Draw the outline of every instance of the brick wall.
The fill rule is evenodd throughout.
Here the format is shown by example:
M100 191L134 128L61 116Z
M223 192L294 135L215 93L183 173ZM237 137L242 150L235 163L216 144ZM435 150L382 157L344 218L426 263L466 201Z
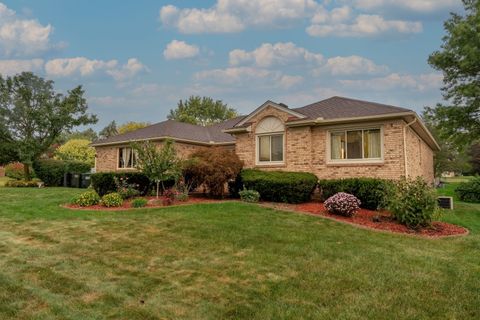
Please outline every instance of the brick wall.
M255 130L256 126L263 118L273 115L284 121L290 116L286 113L272 107L268 107L251 119L252 125L252 132L236 134L236 152L247 168L259 168L266 170L303 171L315 173L320 179L330 179L352 177L374 177L388 179L397 179L405 175L404 144L403 134L406 123L402 120L389 120L378 124L383 127L384 158L382 163L369 164L365 163L359 164L327 164L327 133L336 127L306 127L286 128L285 137L285 160L283 165L256 165L256 143ZM407 144L409 152L417 155L413 157L407 157L407 164L411 178L418 175L423 177L428 181L433 181L433 152L421 139L420 143L409 136Z
M427 182L434 183L434 170L433 157L434 155L432 150L409 126L406 131L407 161L407 176L413 178L419 176L423 177Z
M130 171L135 170L135 169L117 169L118 155L118 148L127 146L129 145L116 145L114 146L101 146L95 147L96 151L96 172ZM195 151L210 148L209 146L204 146L179 142L175 142L175 148L179 157L184 159L186 158ZM225 148L233 149L233 146L225 146ZM162 144L162 142L155 142L160 147Z

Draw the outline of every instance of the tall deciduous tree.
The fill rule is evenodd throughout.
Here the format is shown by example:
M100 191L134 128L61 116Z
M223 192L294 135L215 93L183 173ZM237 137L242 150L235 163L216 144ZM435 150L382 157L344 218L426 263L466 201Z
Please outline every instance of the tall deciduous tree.
M127 122L121 125L117 128L118 134L122 134L140 129L146 127L150 125L150 123L146 122L141 122L129 121L131 122Z
M110 123L99 132L99 138L104 139L114 136L118 134L117 126L115 121L111 121Z
M91 141L84 139L71 139L56 149L54 154L57 159L69 161L69 160L85 162L93 166L95 161L95 149L90 146Z
M440 134L445 137L452 138L459 144L468 145L480 137L480 0L462 0L465 8L465 15L452 13L450 19L445 22L444 26L447 33L443 38L443 43L440 50L433 53L428 60L431 66L443 72L444 78L444 97L450 105L439 105L432 110L442 129Z
M220 100L214 100L209 97L191 96L185 101L180 100L176 109L170 110L170 114L168 115L168 119L205 126L221 122L236 117L238 114L234 108L229 107Z
M84 91L80 85L64 94L55 92L52 81L43 79L29 72L25 72L12 77L0 78L0 132L3 136L0 143L8 152L13 153L15 159L23 163L25 168L25 179L30 179L30 173L29 169L33 162L45 152L58 138L62 132L68 131L77 126L96 123L97 117L87 113L88 106L84 97Z
M173 180L176 182L179 178L181 174L181 163L177 157L173 140L166 140L161 148L157 147L154 143L149 142L139 143L133 143L132 146L137 154L137 160L136 167L152 181L156 182L156 196L158 199L160 186L161 184L164 191L164 182Z

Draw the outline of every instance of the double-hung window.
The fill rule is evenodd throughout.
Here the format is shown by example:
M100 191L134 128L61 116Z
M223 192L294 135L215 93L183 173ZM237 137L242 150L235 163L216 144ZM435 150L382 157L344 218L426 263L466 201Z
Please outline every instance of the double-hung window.
M136 164L137 156L135 150L134 150L130 147L122 147L118 149L118 168L122 169L126 169L135 168Z
M373 161L382 159L382 145L381 128L370 128L372 129L332 130L330 133L330 159L332 162L353 161Z

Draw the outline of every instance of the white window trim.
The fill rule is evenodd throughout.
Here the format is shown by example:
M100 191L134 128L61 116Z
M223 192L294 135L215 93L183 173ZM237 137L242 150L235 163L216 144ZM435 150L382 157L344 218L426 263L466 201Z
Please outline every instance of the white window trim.
M371 126L366 126L344 127L332 128L328 130L327 129L326 149L327 164L384 164L384 132L383 125L373 125ZM370 130L373 129L380 129L381 158L373 158L351 159L331 159L331 133L351 131L360 130ZM363 154L363 134L362 136L362 156Z
M120 149L127 148L131 148L133 153L134 151L134 149L130 147L126 146L120 146L122 147L117 147L117 152L116 169L119 170L135 170L136 168L135 166L129 167L119 167L120 151Z
M285 163L286 152L284 151L286 150L285 131L281 131L277 132L271 132L259 134L256 134L255 138L256 148L255 160L256 166L265 166L280 165L284 165ZM271 136L274 135L281 135L282 137L282 146L283 144L282 156L283 160L281 161L260 161L259 158L259 150L260 148L259 137L266 136ZM271 154L271 142L270 144L270 156Z

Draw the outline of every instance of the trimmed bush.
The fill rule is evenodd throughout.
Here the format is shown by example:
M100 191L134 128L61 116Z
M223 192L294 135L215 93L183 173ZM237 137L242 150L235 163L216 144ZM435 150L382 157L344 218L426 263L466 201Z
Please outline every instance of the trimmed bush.
M435 190L426 183L422 178L419 177L414 180L407 180L403 179L395 183L394 190L395 191L391 198L389 208L394 217L401 223L412 229L418 229L430 225L437 210L437 198Z
M34 180L29 181L21 180L10 180L5 183L5 187L17 187L21 188L26 187L38 187L40 181Z
M242 201L253 203L254 203L258 202L260 198L260 193L255 190L249 190L245 189L241 191L240 190L239 195Z
M480 177L476 177L471 180L467 182L462 182L455 190L455 192L461 201L470 202L480 202Z
M90 172L91 168L89 164L77 161L67 161L51 159L41 159L34 162L33 167L35 171L37 177L41 179L45 184L47 186L63 186L64 176L67 173L83 173Z
M24 178L24 166L22 163L18 162L12 162L14 163L10 163L5 166L5 176L11 178L11 179L20 180Z
M391 181L387 180L372 178L351 178L347 179L325 180L320 180L318 183L322 202L335 194L341 192L351 194L358 198L361 202L361 207L370 210L376 210L387 207L390 194L391 194L393 185Z
M120 194L116 193L117 192L113 192L111 193L105 194L101 199L101 204L105 206L106 207L118 207L122 206L123 202L123 199Z
M296 203L300 203L309 201L314 190L315 190L317 183L317 178L313 173L297 172L271 171L263 171L251 169L246 169L241 172L241 177L245 189L255 190L259 193L262 200L277 202Z
M349 217L353 216L360 207L361 201L357 198L354 195L342 192L340 192L328 198L324 203L325 208L331 213L344 216Z
M143 198L137 198L132 200L131 205L132 207L137 208L145 207L146 206L148 202L147 199Z
M84 192L74 199L73 203L78 205L82 207L90 206L98 204L101 200L99 195L93 190L89 190L85 192Z
M91 185L100 196L113 192L117 192L117 185L115 182L115 178L120 179L125 179L127 184L138 185L137 189L142 196L147 194L150 188L151 183L149 179L143 173L137 172L126 172L122 173L108 172L103 173L96 173L91 175Z

